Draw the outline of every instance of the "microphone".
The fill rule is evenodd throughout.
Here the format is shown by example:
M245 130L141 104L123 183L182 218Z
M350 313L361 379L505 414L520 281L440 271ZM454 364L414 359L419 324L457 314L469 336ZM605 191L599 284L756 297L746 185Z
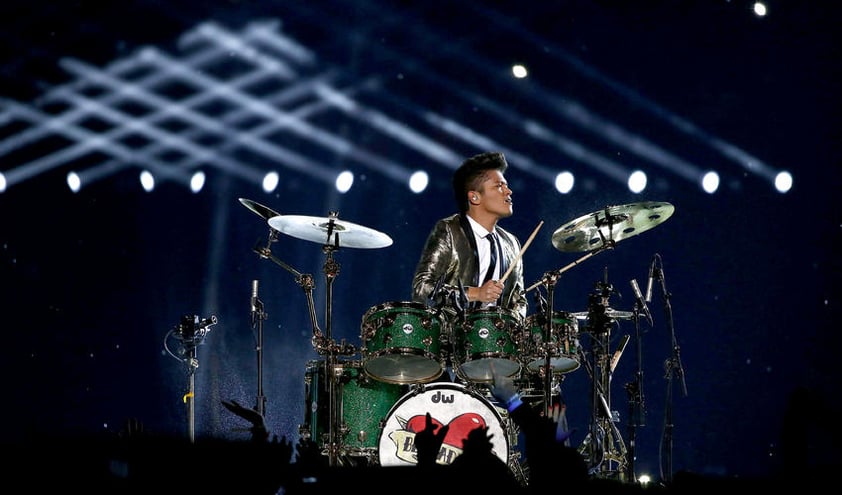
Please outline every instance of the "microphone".
M258 280L254 279L252 282L251 308L251 313L257 313L258 309Z
M622 355L627 344L630 338L630 335L624 335L619 343L618 347L613 355L610 360L609 367L610 372L613 373L619 360Z
M651 326L653 326L653 320L650 312L642 295L636 279L631 279L630 283L638 304L643 311L645 315Z
M646 290L645 295L645 302L651 302L652 298L652 290L654 281L655 269L655 265L656 259L654 256L649 267L648 278Z
M214 314L209 317L200 321L196 325L196 330L203 330L213 325L217 324L217 318Z

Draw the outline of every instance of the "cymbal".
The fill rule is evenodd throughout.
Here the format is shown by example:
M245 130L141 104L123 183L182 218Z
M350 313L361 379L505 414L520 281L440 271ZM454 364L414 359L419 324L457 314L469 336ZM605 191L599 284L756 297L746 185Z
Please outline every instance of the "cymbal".
M294 215L283 215L270 218L268 222L271 227L290 236L327 245L334 245L338 237L338 246L356 248L380 248L390 246L393 242L389 236L376 230L332 217L325 218L321 217ZM328 238L329 229L331 238Z
M590 251L602 247L608 243L617 242L644 232L666 221L674 212L674 205L664 202L642 202L616 206L608 206L602 210L596 211L580 217L558 228L552 235L552 243L559 251L566 252Z
M239 202L253 212L265 220L269 220L270 218L280 216L280 214L269 208L261 204L251 200L243 198L239 198Z
M604 314L606 317L614 319L629 319L633 318L634 314L633 312L625 311L619 311L612 308L606 308ZM584 311L580 312L575 312L570 314L578 319L583 320L588 319L589 315L589 311Z

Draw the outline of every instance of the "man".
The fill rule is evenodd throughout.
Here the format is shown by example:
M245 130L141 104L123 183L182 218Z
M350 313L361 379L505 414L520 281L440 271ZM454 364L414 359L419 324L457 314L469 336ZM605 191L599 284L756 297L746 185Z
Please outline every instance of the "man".
M413 301L427 303L440 299L451 299L450 308L463 304L468 307L458 308L456 312L481 309L500 308L520 320L526 316L527 303L524 291L522 259L517 258L521 248L519 239L499 226L498 221L513 214L512 192L504 176L508 163L501 152L485 152L466 159L454 173L452 180L454 196L459 212L437 221L428 236L413 277L412 295ZM500 280L512 264L515 264L505 281ZM487 237L493 233L493 240ZM456 294L460 297L447 297ZM443 298L439 293L447 294Z

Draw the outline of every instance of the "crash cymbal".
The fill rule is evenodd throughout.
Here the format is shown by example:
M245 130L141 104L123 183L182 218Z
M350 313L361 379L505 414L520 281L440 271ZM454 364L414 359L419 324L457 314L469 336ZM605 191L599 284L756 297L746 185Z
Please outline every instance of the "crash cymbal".
M634 314L633 312L615 310L611 308L606 308L604 313L606 317L614 319L629 319L633 318ZM584 320L589 318L589 311L583 311L581 312L575 312L570 314L579 320Z
M562 252L572 252L591 251L636 235L646 231L666 221L674 212L674 205L664 202L644 202L615 206L608 206L602 210L596 211L580 217L558 228L552 235L552 245Z
M265 220L275 217L280 216L280 213L274 211L274 210L254 201L243 198L239 198L239 202L253 212L261 217Z
M268 222L271 227L290 236L327 245L334 245L338 237L338 246L356 248L380 248L390 246L393 241L388 235L372 229L333 217L319 217L295 215L283 215L270 218ZM330 238L327 236L330 230Z

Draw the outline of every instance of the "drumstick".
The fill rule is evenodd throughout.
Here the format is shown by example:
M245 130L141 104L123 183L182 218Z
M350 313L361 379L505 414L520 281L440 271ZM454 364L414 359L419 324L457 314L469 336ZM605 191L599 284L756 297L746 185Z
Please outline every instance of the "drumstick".
M512 262L507 270L500 280L500 284L504 284L505 281L510 274L514 267L521 258L523 254L529 246L533 240L539 230L542 226L545 221L541 220L523 246L514 261Z

